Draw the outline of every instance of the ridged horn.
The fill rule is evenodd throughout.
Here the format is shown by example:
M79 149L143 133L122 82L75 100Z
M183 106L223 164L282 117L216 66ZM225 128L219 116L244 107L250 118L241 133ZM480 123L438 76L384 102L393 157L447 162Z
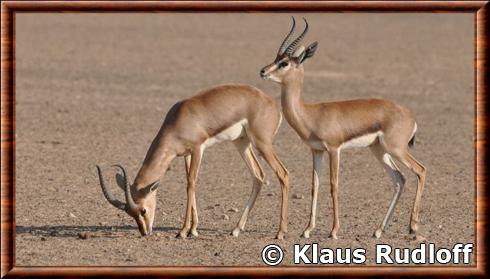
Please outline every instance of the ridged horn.
M120 165L117 164L112 166L118 168L122 171L124 178L125 188L125 192L126 204L129 209L136 209L137 207L136 203L135 203L131 194L131 192L130 185L128 181L126 172L124 168Z
M292 25L291 29L283 41L278 51L278 56L282 55L285 51L287 47L288 43L288 41L293 33L294 33L295 25L295 19L294 17L290 17L292 18Z
M101 169L98 165L96 166L98 173L99 179L103 194L110 204L119 209L124 210L126 209L126 204L116 199L108 189L106 186Z
M303 19L305 23L305 28L301 35L298 36L287 48L285 52L286 54L290 55L293 53L297 46L301 41L304 37L308 31L309 27L307 22L305 18L303 18Z

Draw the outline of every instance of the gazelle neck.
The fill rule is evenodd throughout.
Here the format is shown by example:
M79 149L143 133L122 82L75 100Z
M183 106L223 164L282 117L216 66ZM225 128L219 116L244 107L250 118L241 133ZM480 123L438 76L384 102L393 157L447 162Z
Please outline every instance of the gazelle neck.
M139 190L156 181L162 178L165 174L171 162L176 156L172 151L171 153L166 141L157 136L152 143L147 153L144 161L134 181L133 186L135 190Z
M302 99L301 94L303 89L303 85L304 73L302 67L293 73L285 77L281 83L281 97L282 109L285 117L289 124L297 131L299 135L303 138L307 137L308 132L306 129L304 119L305 121L305 106Z

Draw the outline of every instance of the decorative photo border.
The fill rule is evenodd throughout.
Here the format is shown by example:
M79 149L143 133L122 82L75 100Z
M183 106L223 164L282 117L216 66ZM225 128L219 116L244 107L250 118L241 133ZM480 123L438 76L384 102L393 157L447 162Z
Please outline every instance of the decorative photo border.
M488 206L487 173L486 169L487 155L487 122L488 46L488 1L140 1L2 1L1 6L1 277L7 276L141 276L224 275L272 276L285 275L425 275L452 276L461 275L484 276L488 273L486 244L488 223L486 210ZM248 12L300 12L304 13L313 12L382 12L473 13L475 25L475 100L475 147L476 223L476 266L450 266L446 267L422 266L399 267L381 266L358 266L319 268L282 266L278 267L238 267L200 266L184 267L146 266L115 267L107 266L19 267L15 265L15 83L15 17L17 13L42 13L45 12L170 12L174 13L205 12L239 13Z

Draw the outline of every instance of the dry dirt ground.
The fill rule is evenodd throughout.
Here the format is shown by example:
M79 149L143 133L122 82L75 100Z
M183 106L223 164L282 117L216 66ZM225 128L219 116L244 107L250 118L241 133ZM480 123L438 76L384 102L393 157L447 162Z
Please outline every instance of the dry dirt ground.
M291 178L289 228L286 241L275 240L279 219L280 189L278 181L262 159L270 184L263 188L244 232L237 238L230 236L251 190L252 180L242 160L231 143L216 145L206 150L197 188L197 198L200 221L200 237L183 240L174 238L183 221L186 184L182 158L174 160L158 191L158 203L153 236L141 238L133 220L113 207L104 199L97 180L95 165L102 164L113 188L122 199L122 192L115 186L110 164L123 163L133 179L170 105L203 89L217 84L238 82L256 85L275 98L280 95L279 85L259 79L258 70L274 59L277 47L290 26L290 17L286 14L18 14L16 18L16 241L16 265L263 265L259 255L266 244L275 243L286 249L283 264L292 265L292 248L294 243L319 243L321 247L367 248L367 265L374 264L374 248L377 243L387 243L397 247L415 248L420 244L408 236L409 216L415 194L416 178L405 167L401 170L409 177L392 222L380 240L371 237L385 213L392 195L391 180L367 149L353 149L342 152L339 194L341 227L338 240L327 238L333 221L327 163L321 178L317 227L308 241L299 237L309 217L312 161L310 151L284 120L275 143L280 157L289 170ZM429 169L422 202L420 232L425 238L439 247L451 248L457 242L470 243L475 241L474 216L474 174L473 129L474 125L473 14L307 14L311 29L305 42L319 41L319 48L314 58L307 62L303 99L307 102L314 102L373 97L391 99L412 110L416 114L419 130L413 155ZM88 239L79 238L78 233L88 233ZM240 213L228 212L232 208L238 208ZM292 199L295 194L304 199Z

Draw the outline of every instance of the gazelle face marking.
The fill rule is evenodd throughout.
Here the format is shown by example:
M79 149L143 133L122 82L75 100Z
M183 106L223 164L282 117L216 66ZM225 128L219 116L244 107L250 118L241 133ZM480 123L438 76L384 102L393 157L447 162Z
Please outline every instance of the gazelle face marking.
M284 58L280 59L265 67L260 71L260 76L265 80L270 80L279 83L281 83L284 77L293 67L297 67L297 63L296 65L293 60L289 57L285 56Z
M288 42L295 29L295 20L293 16L293 23L290 31L282 43L277 54L275 61L261 69L260 74L261 77L266 80L270 80L278 83L282 83L288 75L297 74L297 71L303 71L303 67L300 66L306 59L311 58L314 54L318 45L317 42L312 43L306 48L299 44L308 31L308 23L304 18L305 24L305 29L295 40L290 43Z
M128 181L125 169L119 165L115 165L115 167L119 168L123 174L119 180L116 175L117 184L125 191L125 196L126 202L122 202L116 199L108 189L105 183L100 167L98 165L97 167L100 184L104 195L108 202L117 208L122 210L135 219L140 233L143 236L151 235L156 206L156 190L160 184L158 180L139 190L137 201L134 200L131 191L131 187Z
M126 212L136 221L139 231L142 236L146 236L151 234L153 225L156 207L156 191L153 191L143 198L136 202L138 206L133 209L127 209Z

